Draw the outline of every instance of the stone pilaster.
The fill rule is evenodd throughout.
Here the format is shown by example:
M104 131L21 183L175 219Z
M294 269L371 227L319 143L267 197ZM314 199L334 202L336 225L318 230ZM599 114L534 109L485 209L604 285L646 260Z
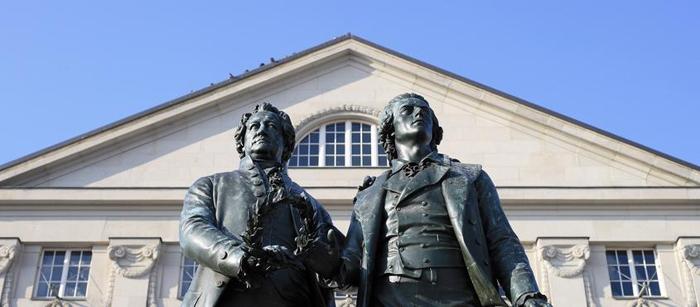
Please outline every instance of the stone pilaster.
M19 250L21 246L18 239L0 239L0 306L4 307L9 305L9 296L11 295L15 272L13 265L18 257Z
M104 306L156 306L157 273L156 268L160 253L161 243L161 238L139 238L137 239L111 239L107 252L112 266L106 288L104 302Z
M540 277L542 290L549 298L553 305L564 305L572 307L586 307L590 291L589 282L585 269L587 261L591 255L587 238L538 238L537 243L537 257L540 262Z
M692 307L696 307L700 305L700 301L697 294L700 293L700 238L696 237L692 238L678 238L676 245L676 254L678 259L678 263L682 279L684 296L686 301L686 306Z

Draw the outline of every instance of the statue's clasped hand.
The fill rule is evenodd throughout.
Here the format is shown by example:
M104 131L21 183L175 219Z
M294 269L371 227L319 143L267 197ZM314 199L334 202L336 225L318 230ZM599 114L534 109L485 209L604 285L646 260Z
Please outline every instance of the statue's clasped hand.
M289 249L284 246L278 245L267 245L258 250L249 250L244 258L243 264L245 271L253 273L265 273L283 268L290 267L303 270L303 264Z
M324 242L320 237L314 240L304 260L304 264L310 269L322 276L327 278L333 276L340 262L340 249L338 245L334 229L329 229Z

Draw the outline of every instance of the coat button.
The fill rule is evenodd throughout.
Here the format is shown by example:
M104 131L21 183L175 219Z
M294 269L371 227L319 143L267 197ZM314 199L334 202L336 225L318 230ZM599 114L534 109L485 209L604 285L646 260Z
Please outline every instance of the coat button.
M423 218L424 217L427 217L428 215L428 213L422 213Z
M225 284L226 283L222 280L218 280L216 283L216 285L218 288L222 288Z
M254 193L255 196L260 197L264 195L264 192L261 190L256 190Z
M421 201L420 205L421 204L422 206L426 206L429 204L425 201Z
M227 251L223 250L222 250L220 251L219 251L218 255L219 259L223 260L227 258L228 254Z
M428 245L429 244L423 243L421 245L422 248L426 248Z
M395 194L393 197L395 199L399 197L400 196Z
M257 186L261 185L262 184L262 180L258 178L257 178L253 180L252 183Z
M405 247L401 247L398 249L402 252L405 251Z
M396 210L397 211L401 211L401 207L397 207Z

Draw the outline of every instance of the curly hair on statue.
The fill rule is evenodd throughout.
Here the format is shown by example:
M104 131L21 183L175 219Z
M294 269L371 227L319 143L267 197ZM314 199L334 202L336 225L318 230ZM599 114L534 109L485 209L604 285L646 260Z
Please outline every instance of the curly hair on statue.
M245 144L245 136L247 128L247 122L253 114L260 112L269 112L278 116L280 120L284 139L284 150L282 156L282 163L284 164L292 155L295 145L295 130L288 115L269 103L265 102L255 106L253 113L246 113L242 115L240 124L236 129L234 133L234 137L236 149L241 158L245 157L245 152L244 148Z
M401 101L415 99L423 101L429 106L428 101L423 96L413 93L406 93L397 96L390 100L380 115L379 119L380 123L378 129L378 138L387 155L389 161L397 158L397 153L394 138L394 127L393 123L394 119L394 106ZM432 133L431 147L433 150L437 150L437 145L439 145L443 136L443 129L439 126L439 122L432 109L430 109L433 124Z

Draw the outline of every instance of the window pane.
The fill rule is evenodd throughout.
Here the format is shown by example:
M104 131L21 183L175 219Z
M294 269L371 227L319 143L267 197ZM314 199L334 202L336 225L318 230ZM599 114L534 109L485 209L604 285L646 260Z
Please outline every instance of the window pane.
M612 284L611 282L611 287L612 295L615 296L623 296L621 284L618 282L613 282Z
M370 145L363 145L362 147L362 151L363 155L371 154L371 150Z
M358 123L352 123L352 131L360 131L360 124Z
M609 277L610 281L615 281L619 280L619 274L616 266L608 266Z
M343 154L345 153L345 149L344 145L336 145L336 152L339 154Z
M65 255L65 251L56 251L55 254L53 264L56 265L63 265Z
M317 132L313 132L312 134L311 132L310 138L310 142L313 143L318 143L319 141L319 133Z
M660 296L661 294L659 283L657 282L652 281L649 285L650 294L656 296Z
M642 255L642 251L633 251L633 260L635 264L642 264L644 263L644 259Z
M635 271L637 279L642 281L647 279L646 271L644 266L636 266L635 269Z
M370 166L371 164L371 157L365 156L363 156L362 163L363 166Z
M621 278L625 280L629 280L631 279L631 275L629 266L620 266L620 270Z
M78 267L69 267L68 271L67 280L70 281L76 281L78 278Z
M625 251L620 251L617 253L618 259L618 263L622 264L626 264L628 263L628 259L627 254Z
M632 284L631 282L622 282L623 294L623 295L628 296L629 296L633 295L633 291Z
M654 253L653 251L644 251L644 256L646 264L655 264L655 260Z
M335 134L333 133L327 133L326 138L326 142L329 143L334 143L335 141Z
M362 138L363 143L365 143L369 144L371 141L371 135L368 133L363 133Z
M76 297L84 297L86 296L87 288L87 283L78 283L78 285L76 293Z
M352 148L352 149L351 153L354 154L360 154L360 145L354 145L353 143Z
M614 251L606 251L606 254L607 262L609 265L613 264L617 264L616 252Z
M352 142L355 143L359 143L360 141L360 135L357 133L353 133L352 136Z
M352 159L352 165L355 166L359 166L360 164L360 157L358 156L353 156Z
M75 296L75 292L77 287L77 284L73 282L69 282L68 284L67 282L64 291L64 297L71 297Z
M310 148L310 154L313 155L318 155L319 153L319 146L317 145L311 145Z
M69 263L71 264L69 265L78 265L80 262L80 258L81 254L79 252L75 252L71 254Z
M39 297L47 297L48 295L48 284L43 282L41 282L38 284L36 296Z
M58 267L53 267L50 281L56 281L60 282L61 280L61 276L63 269L62 265Z
M308 166L308 157L302 156L300 156L299 159L299 166Z
M313 156L311 157L310 158L310 165L318 165L318 156Z
M89 267L81 267L79 271L79 273L78 277L80 281L87 281L89 277Z
M345 161L344 157L337 157L336 160L336 165L339 166L343 166L345 165Z
M300 146L299 150L299 154L302 155L307 155L308 153L308 146L306 145L302 145L304 146Z
M334 158L330 156L326 156L325 161L326 166L332 166L334 165L333 161L334 163Z

